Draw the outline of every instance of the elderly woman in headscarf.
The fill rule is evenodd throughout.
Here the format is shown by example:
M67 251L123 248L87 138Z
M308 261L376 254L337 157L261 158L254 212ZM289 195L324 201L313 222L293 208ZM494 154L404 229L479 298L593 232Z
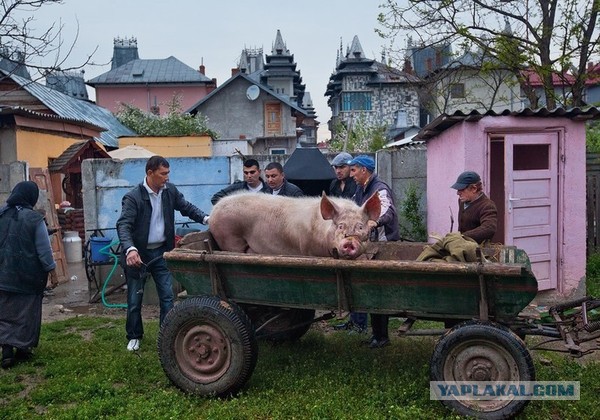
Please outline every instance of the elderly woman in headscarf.
M39 194L38 186L33 181L24 181L17 184L12 191L4 207L0 208L0 342L2 348L2 368L9 368L19 361L28 359L32 356L31 348L38 345L41 326L43 293L50 273L51 285L56 286L57 280L52 251L45 223L41 214L33 209L38 200Z

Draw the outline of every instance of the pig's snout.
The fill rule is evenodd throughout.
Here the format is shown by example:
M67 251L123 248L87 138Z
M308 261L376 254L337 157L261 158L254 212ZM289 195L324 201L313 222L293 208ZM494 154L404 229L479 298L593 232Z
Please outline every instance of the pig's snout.
M341 241L340 246L338 250L341 258L354 259L361 255L363 251L361 244L356 238L352 237L348 237Z

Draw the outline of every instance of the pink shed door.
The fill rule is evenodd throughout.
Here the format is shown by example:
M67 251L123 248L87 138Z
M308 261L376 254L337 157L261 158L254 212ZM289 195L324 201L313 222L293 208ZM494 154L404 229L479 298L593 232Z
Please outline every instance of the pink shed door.
M539 290L555 289L557 285L558 265L557 259L558 247L558 134L550 133L533 133L510 135L505 136L505 157L506 215L506 243L514 245L526 251L532 263L532 269L538 281Z

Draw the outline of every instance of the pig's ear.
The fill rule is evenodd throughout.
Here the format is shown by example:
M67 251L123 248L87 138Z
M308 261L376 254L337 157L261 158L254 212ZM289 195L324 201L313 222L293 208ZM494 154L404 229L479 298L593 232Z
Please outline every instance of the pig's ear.
M381 203L378 192L376 192L364 203L363 208L367 214L370 220L378 221L381 211Z
M324 192L323 192L320 204L320 208L321 214L324 220L333 220L339 213L337 206L330 200Z

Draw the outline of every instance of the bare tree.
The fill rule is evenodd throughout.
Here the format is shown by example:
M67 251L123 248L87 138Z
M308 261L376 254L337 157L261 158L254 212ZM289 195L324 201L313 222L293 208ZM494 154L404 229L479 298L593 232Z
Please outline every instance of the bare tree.
M493 56L499 68L508 69L516 76L533 106L537 106L538 100L525 70L536 75L541 80L546 107L556 108L555 81L561 80L570 86L573 107L582 105L585 82L589 76L586 72L588 61L598 56L600 37L597 26L600 0L405 0L401 1L385 0L378 19L381 27L378 31L383 38L392 39L409 34L419 37L421 45L430 45L454 43L464 48L475 46Z
M62 35L63 25L59 22L45 28L36 28L35 14L43 13L42 8L55 4L62 4L64 0L0 0L1 7L0 12L0 58L4 63L4 70L11 72L17 71L25 65L31 70L35 70L37 74L32 76L32 80L43 79L46 75L59 71L68 71L80 69L90 62L97 48L87 56L85 61L74 66L64 66L75 46L79 32L79 27L73 40L68 42L63 39Z

